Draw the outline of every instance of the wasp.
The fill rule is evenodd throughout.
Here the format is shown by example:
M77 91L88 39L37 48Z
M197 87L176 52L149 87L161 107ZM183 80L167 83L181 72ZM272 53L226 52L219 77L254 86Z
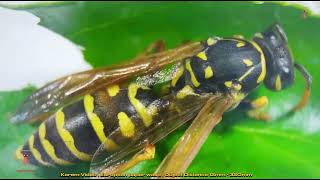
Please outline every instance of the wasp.
M311 91L311 76L303 66L294 62L288 44L287 37L283 29L278 23L274 23L263 32L255 34L251 40L247 40L241 36L237 36L222 38L214 36L202 41L185 43L173 49L166 50L163 41L158 41L152 44L142 53L128 63L119 66L98 68L66 76L49 83L35 92L25 100L11 119L13 123L36 122L41 123L38 129L16 152L16 157L22 160L25 154L28 154L28 160L32 165L49 167L70 165L83 161L91 162L90 171L94 173L122 173L142 161L152 159L155 154L155 144L176 129L187 122L192 122L189 127L157 169L156 173L175 173L184 172L190 164L213 128L221 121L224 112L232 110L238 107L246 110L249 116L259 119L267 120L273 117L260 109L268 104L268 98L264 96L253 100L248 99L247 95L263 83L269 89L273 91L281 91L292 85L295 79L295 69L301 73L306 83L305 89L300 101L291 111L298 111L306 105Z

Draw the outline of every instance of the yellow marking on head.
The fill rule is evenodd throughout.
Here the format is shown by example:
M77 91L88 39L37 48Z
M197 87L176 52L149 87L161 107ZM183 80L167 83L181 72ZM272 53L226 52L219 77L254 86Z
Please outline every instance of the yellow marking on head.
M120 89L119 85L115 84L113 85L112 85L108 87L107 86L107 91L110 97L111 96L112 97L117 95L119 93Z
M208 79L212 77L213 75L213 71L211 67L212 66L207 66L209 67L205 68L205 78Z
M245 46L245 42L241 41L239 41L236 45L238 48L241 47Z
M203 51L199 53L198 52L197 57L198 57L203 60L207 60L207 57L204 51Z
M174 75L173 80L172 78L171 84L174 88L176 84L180 78L183 74L184 70L184 66L180 66L179 68Z
M57 111L56 116L56 127L59 135L67 147L73 155L74 155L79 159L85 161L90 161L92 158L93 157L88 154L83 152L81 152L76 148L75 144L74 139L68 130L64 129L65 117L64 113L63 113L62 109L61 109Z
M149 110L149 109L144 106L137 98L136 100L136 95L139 88L143 88L134 83L131 83L128 88L128 96L131 103L135 108L141 118L142 119L145 126L148 127L152 124L152 115Z
M263 107L267 105L268 103L268 98L265 96L261 96L263 97L260 97L257 99L251 102L251 105L256 109L262 108Z
M207 41L207 45L211 46L215 44L215 43L218 41L212 38L208 38Z
M194 90L188 85L187 85L179 91L176 96L178 99L182 99L189 95L190 95L194 94Z
M106 149L108 149L108 143L109 145L111 144L113 148L114 146L118 147L111 139L107 138L104 132L104 125L98 116L93 112L94 110L94 98L90 95L85 95L84 98L84 107L88 118L93 128L101 143L103 143L106 145Z
M254 37L257 37L263 39L263 35L260 33L255 33Z
M243 63L248 67L252 66L253 64L253 62L249 59L243 59Z
M18 146L20 147L16 150L15 155L18 160L23 160L24 157L21 151L22 151L23 147L24 146Z
M238 79L240 82L245 78L253 71L254 67L252 67L249 69Z
M35 159L41 164L46 166L50 166L50 163L45 162L43 161L40 153L34 146L34 135L32 135L29 139L28 141L29 147L30 150Z
M187 60L186 64L186 68L189 72L191 77L191 80L194 86L196 87L200 86L200 84L196 78L196 77L192 69L190 62L190 60Z
M275 87L277 91L281 90L282 86L281 79L279 75L277 75L275 85Z
M129 138L134 136L135 132L135 126L132 121L127 115L127 114L123 112L119 112L117 116L119 120L119 125L122 135Z
M40 141L43 147L49 156L56 164L63 165L71 165L72 163L62 159L58 158L55 153L55 150L52 144L46 139L45 140L46 132L46 128L44 123L42 123L39 128L39 133Z
M233 87L232 86L232 81L227 81L223 83L225 84L224 85L229 88Z
M257 80L257 83L259 83L263 81L266 75L266 66L265 57L262 50L258 44L253 41L251 41L252 44L257 50L260 54L261 71L261 72Z

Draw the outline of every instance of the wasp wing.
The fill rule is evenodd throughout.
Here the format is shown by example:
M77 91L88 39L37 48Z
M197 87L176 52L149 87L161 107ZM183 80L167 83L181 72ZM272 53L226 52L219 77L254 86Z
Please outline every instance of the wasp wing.
M200 42L197 42L184 45L177 48L136 58L133 62L119 66L111 67L107 67L85 71L63 77L59 79L47 84L35 92L25 100L11 119L11 122L15 123L32 122L45 119L49 116L57 109L80 98L85 94L93 92L102 87L112 84L122 82L137 76L154 72L167 65L179 61L196 54L201 51L203 47Z
M232 99L230 97L226 98L222 98L218 99L213 97L208 100L206 104L199 113L195 119L184 134L175 145L168 155L164 159L156 171L156 173L160 174L173 173L181 173L185 172L199 151L201 147L206 140L212 130L220 121L224 112L230 108L233 103Z
M176 129L190 120L197 116L197 114L201 111L201 123L205 120L207 116L203 113L208 113L208 118L212 118L212 116L220 117L225 110L226 110L226 106L220 107L225 103L231 100L220 94L212 95L211 93L210 95L200 96L188 96L182 101L178 101L173 103L176 105L177 109L174 108L163 113L161 113L161 119L158 123L146 130L142 131L143 133L136 135L136 139L129 144L117 151L111 153L107 150L105 145L103 143L98 149L93 157L90 168L90 171L95 174L106 173L111 168L115 165L120 163L124 163L130 159L134 154L141 152L146 145L151 144L155 144ZM206 109L201 110L204 107ZM113 138L111 134L111 138Z

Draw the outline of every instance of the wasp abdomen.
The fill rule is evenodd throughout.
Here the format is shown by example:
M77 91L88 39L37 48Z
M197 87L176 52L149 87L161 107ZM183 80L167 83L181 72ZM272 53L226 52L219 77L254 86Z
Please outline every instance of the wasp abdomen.
M141 87L134 83L130 83L128 87L121 88L117 85L113 85L99 90L92 94L85 95L83 99L67 106L59 110L46 121L41 124L38 130L21 149L17 150L17 157L21 159L22 155L27 153L31 164L47 166L56 165L67 165L82 161L90 161L97 148L103 143L108 151L113 151L130 142L142 130L149 127L154 121L154 117L158 110L160 104L155 105L151 104L157 98L151 90L145 87Z

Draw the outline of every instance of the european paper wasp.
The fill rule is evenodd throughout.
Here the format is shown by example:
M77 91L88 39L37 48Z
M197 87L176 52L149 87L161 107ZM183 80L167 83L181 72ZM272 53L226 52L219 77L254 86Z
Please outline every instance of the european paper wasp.
M26 143L17 150L16 155L19 159L23 158L21 151L31 151L29 158L30 163L39 166L61 166L73 164L83 161L91 161L91 172L98 173L117 173L125 171L143 160L153 159L155 152L154 144L185 123L192 120L192 124L159 166L157 173L175 172L184 172L191 162L213 128L221 119L224 112L229 111L239 106L247 110L249 116L266 120L271 118L269 114L258 111L269 102L265 96L252 101L245 97L262 83L269 89L275 91L280 91L292 85L295 79L294 70L297 69L303 76L306 83L304 94L299 102L292 111L297 111L304 107L310 94L311 84L311 77L304 67L293 61L285 32L279 24L273 24L264 32L255 34L251 41L238 36L224 38L216 37L210 37L203 41L185 43L174 49L165 50L163 41L158 41L150 45L145 52L139 55L129 63L120 66L99 68L66 76L49 83L28 97L12 118L12 122L17 123L41 121L40 127L29 139Z

